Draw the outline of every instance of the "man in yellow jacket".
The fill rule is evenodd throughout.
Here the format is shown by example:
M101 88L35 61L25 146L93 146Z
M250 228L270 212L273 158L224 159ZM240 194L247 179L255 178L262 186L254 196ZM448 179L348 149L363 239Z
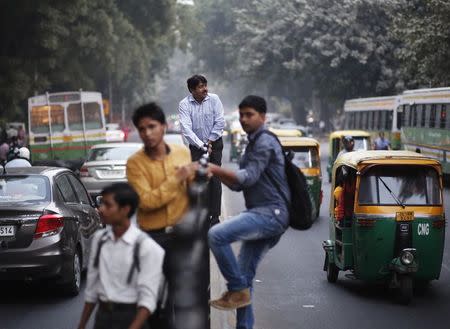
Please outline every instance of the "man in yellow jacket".
M139 107L133 115L133 122L145 147L130 157L127 163L127 177L129 182L138 194L140 200L137 215L138 225L165 250L166 257L165 262L165 273L167 268L167 261L171 256L171 245L173 245L173 227L182 217L188 209L187 183L189 178L193 176L195 171L195 166L191 161L190 151L184 145L169 145L164 142L164 134L167 127L165 116L163 111L155 102ZM151 328L167 328L167 323L154 322L157 317L150 318ZM166 315L163 320L166 321L170 314ZM170 313L170 303L168 312Z

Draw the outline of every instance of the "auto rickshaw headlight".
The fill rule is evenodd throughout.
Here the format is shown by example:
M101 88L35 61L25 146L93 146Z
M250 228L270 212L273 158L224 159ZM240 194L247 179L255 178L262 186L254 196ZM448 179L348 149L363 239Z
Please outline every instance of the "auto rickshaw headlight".
M410 265L414 260L414 256L412 252L408 251L402 251L400 258L402 264L406 265Z

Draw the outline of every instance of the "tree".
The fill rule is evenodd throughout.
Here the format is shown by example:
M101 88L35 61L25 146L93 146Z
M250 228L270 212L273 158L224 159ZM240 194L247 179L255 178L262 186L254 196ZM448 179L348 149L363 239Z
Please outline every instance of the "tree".
M395 9L392 13L393 24L391 30L392 34L398 41L402 45L396 50L396 55L401 64L403 74L407 87L411 88L420 87L439 87L448 86L450 82L450 2L443 0L400 0L395 2Z

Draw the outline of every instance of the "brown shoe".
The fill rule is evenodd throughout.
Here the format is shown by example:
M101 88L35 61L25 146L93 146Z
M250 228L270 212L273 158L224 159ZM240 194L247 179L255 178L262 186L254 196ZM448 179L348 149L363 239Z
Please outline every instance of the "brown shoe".
M250 305L251 303L250 290L248 288L238 291L228 291L223 294L221 298L214 300L210 300L210 305L215 308L222 310L230 310L244 307Z

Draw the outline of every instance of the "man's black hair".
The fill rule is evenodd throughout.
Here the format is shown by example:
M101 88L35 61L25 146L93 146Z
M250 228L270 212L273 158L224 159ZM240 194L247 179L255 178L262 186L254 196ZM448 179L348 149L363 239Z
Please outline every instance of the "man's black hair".
M260 113L266 113L267 111L267 107L265 99L259 96L252 95L248 95L243 99L239 105L239 109L246 108L246 107L251 108Z
M122 182L120 183L114 183L104 188L101 193L102 196L108 195L112 195L116 203L121 207L130 206L130 210L128 214L128 219L134 214L139 203L139 196L133 188L127 183Z
M193 90L201 83L207 84L207 81L205 77L201 75L193 75L192 77L188 78L187 83L188 90L191 92Z
M159 121L162 124L166 124L166 118L164 113L161 107L157 104L153 102L151 102L151 103L143 105L136 109L132 117L133 124L137 128L140 120L143 118L149 118L153 120Z

